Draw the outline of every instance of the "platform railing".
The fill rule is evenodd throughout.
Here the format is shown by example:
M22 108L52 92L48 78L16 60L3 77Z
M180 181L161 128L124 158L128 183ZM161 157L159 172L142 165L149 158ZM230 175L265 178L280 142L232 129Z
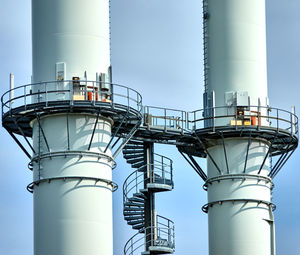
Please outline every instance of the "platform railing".
M173 221L161 216L157 216L157 226L149 227L145 228L142 232L147 234L143 235L140 233L135 234L126 244L124 248L124 255L132 255L139 254L147 248L145 247L157 248L156 251L158 252L160 248L162 249L166 248L171 250L175 250L175 230ZM162 219L163 223L160 222Z
M221 127L223 126L239 128L240 127L254 127L258 129L263 128L267 128L272 129L276 131L284 131L289 133L298 137L298 118L294 113L281 109L263 106L252 106L242 107L247 109L243 114L239 114L239 110L241 107L223 106L221 107L216 107L208 108L191 112L188 113L188 124L189 130L197 130L205 128L213 129L217 127Z
M113 106L116 104L122 105L136 110L142 113L142 97L137 91L128 87L122 85L104 82L92 81L81 80L81 81L70 80L64 81L52 81L35 83L19 86L9 90L1 96L2 110L2 116L12 109L23 106L25 111L26 111L29 105L42 103L46 106L53 102L59 101L63 101L68 104L73 105L75 101L89 102L93 105L100 102L110 104Z
M174 243L175 237L175 231L174 222L171 220L167 218L160 215L157 215L156 223L157 225L157 229L156 236L155 245L165 246L171 248L175 248L175 241Z
M258 129L263 128L271 129L277 131L283 131L292 135L298 137L298 119L295 113L280 109L266 106L247 106L243 107L235 106L229 106L213 107L189 112L178 110L148 106L144 106L144 125L155 128L160 128L165 131L176 130L183 132L189 132L202 129L213 129L220 127L234 128L237 129L254 128Z
M135 171L128 176L123 185L123 202L125 203L127 202L129 198L133 197L134 192L135 193L140 193L140 189L141 190L145 189L145 183L152 183L150 184L156 183L168 185L173 186L173 176L171 167L166 167L166 165L163 169L160 164L146 164ZM148 167L151 168L150 176L146 177L144 172L140 171L143 170Z
M162 108L150 106L145 106L144 109L144 124L149 126L153 126L165 129L182 130L188 129L187 128L187 112L185 111L167 108Z
M140 190L145 189L145 183L157 183L161 184L170 185L173 187L173 177L172 160L157 154L159 156L154 162L154 164L146 164L142 166L128 176L124 182L123 187L123 202L126 203L129 198L133 197L133 193L140 193ZM145 177L144 170L147 168L151 169L149 175Z

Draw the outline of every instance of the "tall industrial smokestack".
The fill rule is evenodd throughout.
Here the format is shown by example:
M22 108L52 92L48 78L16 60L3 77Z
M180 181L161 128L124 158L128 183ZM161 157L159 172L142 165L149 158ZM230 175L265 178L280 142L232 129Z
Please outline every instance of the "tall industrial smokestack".
M32 0L33 68L32 84L14 87L14 77L10 76L10 89L2 97L2 124L30 160L29 169L33 171L33 181L26 188L33 193L34 209L34 255L113 255L112 194L118 186L112 182L112 169L115 165L114 160L122 149L125 160L136 170L126 178L123 187L123 218L138 232L128 240L124 248L124 255L147 254L172 254L175 250L174 222L156 213L155 194L172 190L174 186L172 160L154 152L154 143L176 145L180 152L205 182L204 187L208 194L208 203L201 208L208 214L209 232L209 255L275 255L275 237L272 196L273 179L298 146L298 119L295 115L295 108L290 112L270 107L267 88L266 53L265 0L204 0L204 52L205 76L204 109L191 112L142 105L141 97L138 92L122 85L112 84L109 39L109 0ZM207 158L207 174L203 170L194 157Z
M83 112L74 113L69 112L38 117L31 122L33 130L33 149L44 156L37 156L33 161L33 167L34 181L44 180L34 187L34 251L35 255L72 254L106 254L113 254L112 213L112 187L107 183L111 181L113 161L110 149L104 151L111 137L112 119ZM33 87L33 92L55 90L58 85L58 93L41 94L36 97L36 101L51 100L65 100L70 98L69 93L63 91L69 88L70 84L65 82L72 80L74 85L74 99L85 99L86 95L82 91L90 88L96 90L97 86L90 83L86 86L87 77L93 80L97 73L108 75L110 64L109 31L109 0L72 1L50 0L44 1L32 0L33 83L48 81L58 82ZM96 130L91 146L89 142L97 120ZM43 137L44 132L48 145Z
M135 91L124 86L111 84L109 17L109 0L32 0L32 57L33 67L32 84L16 87L4 94L2 104L3 110L2 121L5 128L30 159L29 167L33 172L33 182L26 188L33 193L34 209L34 255L77 255L81 254L106 255L113 255L113 232L112 193L118 186L112 182L112 169L115 165L114 159L132 136L141 120L141 96ZM24 137L25 145L21 142L20 137ZM123 138L114 142L115 137ZM10 82L13 84L13 75ZM27 138L32 138L32 143Z
M273 187L272 178L278 173L278 168L270 163L270 156L281 155L286 158L287 152L294 150L293 143L297 144L297 135L292 131L295 124L294 114L289 113L287 117L288 127L284 132L279 120L281 115L286 113L277 109L272 109L269 105L267 85L266 40L265 1L257 0L204 0L204 30L205 76L204 115L206 119L203 127L213 131L197 135L204 142L207 155L207 179L205 185L208 195L208 204L203 207L204 211L208 213L209 235L209 255L258 255L275 254L275 242L273 208L271 192ZM284 137L287 143L280 141L279 137ZM271 127L272 121L275 127Z

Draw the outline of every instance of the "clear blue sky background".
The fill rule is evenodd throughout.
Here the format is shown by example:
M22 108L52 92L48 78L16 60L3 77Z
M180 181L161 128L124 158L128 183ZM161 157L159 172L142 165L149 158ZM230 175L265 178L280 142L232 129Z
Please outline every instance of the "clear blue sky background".
M202 109L203 77L202 44L202 4L200 0L173 1L169 0L112 0L112 60L114 81L131 87L139 91L143 96L144 104L189 110ZM294 104L300 113L300 13L300 0L273 0L267 2L267 33L269 96L271 106L287 109ZM33 255L32 195L26 191L25 186L31 182L31 173L27 168L27 158L4 130L0 129L0 153L1 171L0 200L0 254L11 255ZM173 147L157 145L155 151L174 158L175 180L175 191L157 195L157 212L174 220L176 224L176 255L208 254L207 245L207 216L201 211L201 207L206 201L206 195L202 188L203 183ZM29 83L31 74L31 18L29 0L0 0L0 74L1 80L0 93L3 94L8 88L9 72L15 72L17 85ZM274 202L278 205L275 213L276 223L277 255L300 254L300 207L299 203L300 185L300 151L298 149L275 179ZM120 188L114 195L114 255L121 255L125 243L135 232L124 222L122 214L122 191ZM120 155L117 161L118 165L113 174L114 180L121 186L124 180L132 171ZM205 160L200 163L205 167Z

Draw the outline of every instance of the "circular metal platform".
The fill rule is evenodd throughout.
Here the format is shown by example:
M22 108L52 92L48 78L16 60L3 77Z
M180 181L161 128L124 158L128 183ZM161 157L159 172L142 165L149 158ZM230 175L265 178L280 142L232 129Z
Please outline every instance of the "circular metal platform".
M178 146L179 150L186 152L191 155L206 157L206 149L211 146L215 145L220 140L228 138L235 138L258 139L268 142L270 147L270 156L276 156L295 150L298 145L298 119L295 114L287 111L276 108L257 106L249 106L250 109L255 109L255 113L254 115L250 113L242 116L236 114L237 111L235 107L223 106L225 107L216 107L204 110L200 110L188 113L188 121L192 136L198 141L193 147ZM181 142L190 142L190 138L182 137ZM229 113L230 108L235 114ZM256 114L259 112L263 112L266 114Z
M99 115L111 118L114 122L116 127L119 127L118 133L128 133L136 123L142 119L142 97L138 92L122 85L106 83L101 83L93 81L83 81L85 89L78 92L74 91L74 81L55 81L53 82L45 82L20 86L6 92L1 98L2 106L2 125L10 132L31 137L32 135L32 128L29 123L38 116L41 117L45 115L63 113L82 113ZM110 92L106 90L100 91L103 84L110 87Z

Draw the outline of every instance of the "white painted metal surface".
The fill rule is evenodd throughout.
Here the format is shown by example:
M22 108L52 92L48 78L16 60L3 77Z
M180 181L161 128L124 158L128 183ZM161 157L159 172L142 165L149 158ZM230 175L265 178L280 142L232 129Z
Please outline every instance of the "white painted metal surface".
M236 255L240 254L247 255L254 255L273 254L271 250L273 243L272 235L273 219L271 203L271 196L272 180L267 177L269 170L269 161L267 160L259 175L258 173L261 165L268 150L268 144L262 141L253 141L250 146L246 169L245 162L248 143L247 139L232 139L225 139L225 144L228 163L228 172L227 169L223 146L219 145L209 148L209 152L223 173L220 174L211 160L208 160L208 204L212 203L208 210L209 232L209 249L210 255ZM216 203L213 202L220 201Z
M41 151L42 159L33 163L34 181L49 179L49 181L43 182L34 187L34 250L36 255L65 254L112 254L112 186L105 181L96 181L97 178L111 181L113 161L111 157L111 151L103 152L110 139L111 131L111 120L101 118L98 122L90 151L87 150L96 118L95 116L72 114L68 115L58 115L46 116L40 120L40 124L47 140L50 151L50 155L37 119L33 123L33 134L34 148L36 152ZM84 177L74 179L70 177ZM67 140L69 131L69 143ZM58 177L66 177L57 179L54 179Z
M91 80L95 80L97 73L108 73L108 69L110 65L109 20L109 0L47 0L43 1L37 0L32 0L32 25L33 57L33 82L50 81L57 80L56 73L56 63L65 63L65 80L72 80L72 77L76 77L85 78L85 71L87 79Z
M37 182L34 188L34 255L81 255L85 254L102 255L113 255L112 196L113 187L111 183L113 162L110 149L104 151L111 137L111 131L112 121L100 116L90 149L89 144L97 117L93 115L83 114L63 114L45 116L32 122L33 130L33 145L35 152L33 164L33 181ZM110 65L109 18L109 0L32 0L33 79L33 83L42 82L71 80L77 76L81 81L88 80L98 80L99 74L108 74ZM47 100L70 100L70 93L43 94L39 97L48 96ZM33 92L56 90L59 88L46 87L33 86ZM62 83L62 89L69 89L72 84ZM61 83L54 83L50 86L59 86ZM33 101L45 99L36 97Z
M209 250L210 255L275 255L274 229L271 197L272 181L267 176L270 170L269 158L265 156L269 148L269 143L263 140L252 139L247 154L248 138L224 138L225 151L221 138L207 149L220 169L218 170L213 161L208 158L207 167L208 180L207 185L208 198ZM266 56L265 1L261 0L206 0L204 4L206 33L205 32L207 62L206 66L207 84L206 90L208 97L207 107L233 106L232 109L221 110L213 116L235 115L239 105L246 106L253 105L268 106ZM216 126L230 126L230 119L225 120L216 120ZM256 125L267 126L269 122L265 121ZM261 171L259 171L265 157L266 159ZM262 111L260 114L265 116L268 112ZM254 124L250 120L250 125Z
M259 97L262 105L266 105L267 97L267 76L266 53L266 33L265 10L265 0L225 0L205 0L208 12L206 16L207 32L207 48L208 66L206 66L208 75L208 93L215 91L215 99L216 106L222 106L226 104L225 97L225 92L247 92L250 97L250 105L257 105Z

